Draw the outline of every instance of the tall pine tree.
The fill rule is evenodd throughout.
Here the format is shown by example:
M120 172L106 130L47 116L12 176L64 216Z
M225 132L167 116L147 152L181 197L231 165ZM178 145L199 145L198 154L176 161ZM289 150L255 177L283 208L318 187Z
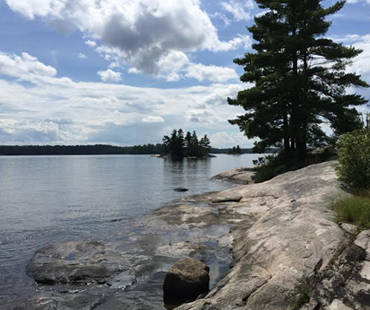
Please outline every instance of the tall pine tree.
M306 157L307 147L320 145L327 137L319 125L324 122L330 124L334 132L338 134L358 128L361 124L360 116L354 107L368 102L361 95L347 94L346 89L351 86L360 87L368 87L367 83L361 80L360 76L346 71L346 67L350 64L352 59L361 53L361 50L344 46L324 37L331 24L326 18L342 9L345 2L341 1L328 8L322 6L322 0L286 0L278 1L256 0L259 7L268 12L263 15L255 18L255 25L248 28L253 36L255 53L247 53L243 58L233 60L244 68L245 73L241 76L241 81L255 84L252 88L239 92L236 99L228 99L229 104L242 106L247 112L229 123L238 125L249 138L260 138L255 147L255 151L261 151L270 146L282 146L287 157Z

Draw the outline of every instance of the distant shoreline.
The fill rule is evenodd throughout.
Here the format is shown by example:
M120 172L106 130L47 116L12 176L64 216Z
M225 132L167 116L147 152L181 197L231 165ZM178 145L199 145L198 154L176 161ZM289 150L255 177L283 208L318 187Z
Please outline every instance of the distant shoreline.
M79 145L69 146L57 145L53 146L43 145L34 145L20 146L6 145L0 146L0 156L74 156L78 155L82 156L91 155L148 155L163 154L163 144L154 144L130 146L125 146L101 145L97 145ZM210 154L228 154L229 149L221 149L213 148ZM241 149L242 154L253 154L252 149ZM264 154L272 153L275 151L271 149L265 152Z

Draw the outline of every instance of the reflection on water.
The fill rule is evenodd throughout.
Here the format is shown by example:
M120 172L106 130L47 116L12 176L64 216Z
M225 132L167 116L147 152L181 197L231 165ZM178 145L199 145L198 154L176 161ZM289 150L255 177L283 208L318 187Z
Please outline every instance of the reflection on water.
M215 158L204 160L187 159L180 161L173 161L169 159L162 159L139 156L66 156L0 157L0 301L7 300L8 296L25 296L30 292L33 281L25 275L24 270L27 262L38 248L50 243L74 240L89 239L110 240L115 236L124 239L124 233L135 233L135 228L130 226L130 220L159 207L179 197L229 188L231 185L219 182L210 182L209 177L235 167L252 166L252 161L260 155L249 155L237 156L219 155ZM190 190L185 193L173 192L175 187L184 187Z

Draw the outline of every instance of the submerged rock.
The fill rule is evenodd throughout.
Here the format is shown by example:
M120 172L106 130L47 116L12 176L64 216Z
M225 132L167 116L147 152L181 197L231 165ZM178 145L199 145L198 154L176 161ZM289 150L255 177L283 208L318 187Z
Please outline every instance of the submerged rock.
M174 191L179 192L185 192L189 191L189 189L180 187L176 188L175 187Z
M46 246L37 251L31 261L28 265L26 270L27 274L37 282L50 284L59 283L105 283L107 278L122 270L122 263L124 263L124 257L120 257L119 253L115 253L105 245L99 242L90 241L88 242L81 241L77 242L56 243Z
M73 293L53 291L47 292L43 292L37 295L32 297L20 306L13 309L14 310L83 310L91 310L96 308L97 306L105 301L106 297L107 288L103 287L97 287L87 290L85 289L81 292Z
M200 261L196 259L190 258L186 258L179 261L172 267L168 271L165 278L163 287L165 296L170 297L174 297L183 299L192 298L197 298L200 294L207 293L209 289L209 283L210 279L209 274L209 268L205 264Z

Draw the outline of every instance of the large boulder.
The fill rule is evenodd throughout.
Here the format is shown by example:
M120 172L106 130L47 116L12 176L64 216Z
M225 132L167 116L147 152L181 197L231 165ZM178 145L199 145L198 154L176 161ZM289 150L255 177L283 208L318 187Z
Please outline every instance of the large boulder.
M198 297L200 294L207 293L209 289L209 283L210 279L209 274L209 268L205 264L200 261L196 259L190 258L186 258L179 261L172 267L168 271L165 277L164 283L163 287L165 296L169 297L185 299L189 298L189 299Z

